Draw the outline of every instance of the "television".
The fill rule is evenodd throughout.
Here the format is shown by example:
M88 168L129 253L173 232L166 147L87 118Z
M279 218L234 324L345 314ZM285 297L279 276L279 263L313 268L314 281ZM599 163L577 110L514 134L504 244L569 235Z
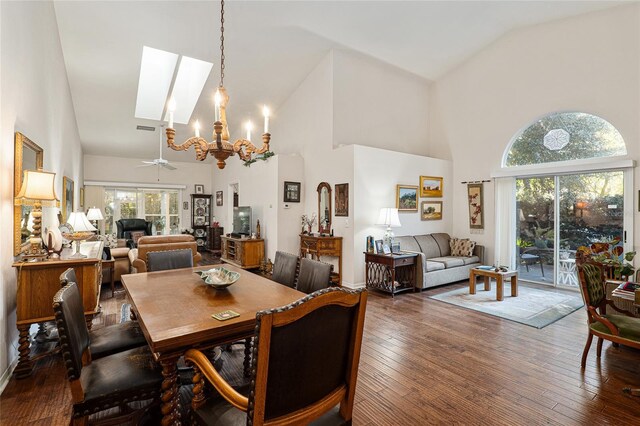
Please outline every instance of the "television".
M233 234L241 235L250 236L251 232L251 207L247 206L240 207L233 207Z

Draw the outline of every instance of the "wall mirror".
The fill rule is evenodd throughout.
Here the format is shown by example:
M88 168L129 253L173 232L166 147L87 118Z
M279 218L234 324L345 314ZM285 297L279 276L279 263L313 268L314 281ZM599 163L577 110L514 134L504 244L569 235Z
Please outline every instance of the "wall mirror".
M14 162L14 198L20 192L24 170L35 170L42 169L43 165L43 149L35 143L19 132L15 132ZM22 251L28 247L28 238L31 232L28 228L28 222L29 216L32 206L14 206L14 256L18 256Z
M318 229L319 233L330 233L332 216L331 215L332 208L331 201L331 187L327 182L322 182L317 186L318 198Z

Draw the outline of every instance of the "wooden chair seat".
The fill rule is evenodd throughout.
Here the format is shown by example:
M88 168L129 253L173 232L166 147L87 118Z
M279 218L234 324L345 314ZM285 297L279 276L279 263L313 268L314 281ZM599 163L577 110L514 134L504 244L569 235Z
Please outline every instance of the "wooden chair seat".
M620 339L624 339L629 341L628 346L635 346L640 345L640 318L631 317L622 315L612 315L602 315L601 317L609 321L616 327L620 335L616 336ZM590 329L597 335L605 335L614 336L610 329L603 322L590 323ZM619 343L626 344L621 342Z

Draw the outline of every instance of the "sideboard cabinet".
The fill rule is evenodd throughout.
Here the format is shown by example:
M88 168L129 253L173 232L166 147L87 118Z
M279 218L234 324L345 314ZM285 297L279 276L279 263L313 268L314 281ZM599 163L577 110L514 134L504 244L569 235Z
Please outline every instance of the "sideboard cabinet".
M265 248L263 239L234 238L224 236L221 237L222 245L222 252L221 261L225 262L244 269L252 269L259 268L264 258L264 254Z
M33 360L30 355L30 336L29 331L32 324L40 324L54 320L52 304L54 296L60 288L60 275L69 268L74 268L77 279L77 283L85 309L85 319L90 329L93 316L98 312L101 278L101 261L103 246L103 241L81 243L81 253L88 257L80 259L69 259L65 257L74 253L69 249L64 249L61 258L36 262L16 262L12 265L16 270L18 284L16 302L16 323L19 333L19 363L15 370L17 379L29 376L32 372Z
M300 256L303 257L311 256L311 258L318 260L323 256L333 257L337 258L338 266L338 270L332 273L331 280L334 285L341 286L342 282L341 276L342 270L342 237L323 236L306 234L300 234Z

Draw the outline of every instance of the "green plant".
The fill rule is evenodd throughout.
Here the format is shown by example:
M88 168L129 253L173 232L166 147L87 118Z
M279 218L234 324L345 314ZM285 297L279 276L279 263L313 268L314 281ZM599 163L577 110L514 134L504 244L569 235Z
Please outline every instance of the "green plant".
M620 238L613 238L612 240L603 242L597 242L592 244L588 247L584 246L579 247L578 250L582 252L596 262L609 266L613 269L615 278L619 279L632 276L635 270L631 263L636 255L635 251L628 252L624 253L624 248L622 247Z

